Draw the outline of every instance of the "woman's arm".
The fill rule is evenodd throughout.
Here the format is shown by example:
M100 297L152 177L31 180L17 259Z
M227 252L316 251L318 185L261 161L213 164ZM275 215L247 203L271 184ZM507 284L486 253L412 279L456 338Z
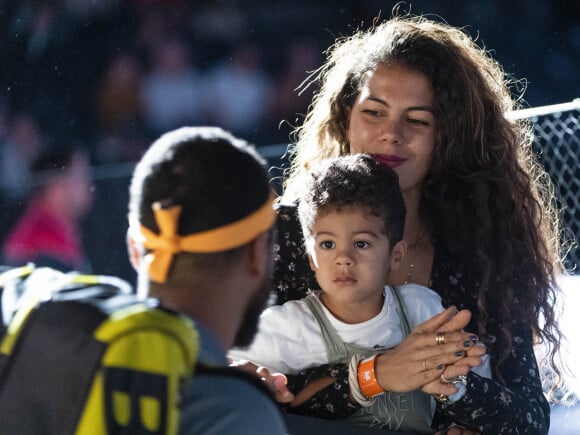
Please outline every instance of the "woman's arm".
M433 383L434 380L439 378L445 365L454 363L464 358L465 351L473 347L472 335L461 330L468 323L471 316L467 310L455 314L455 308L449 308L433 318L417 326L407 338L393 349L377 357L375 371L378 382L384 390L395 392L406 392L414 390L429 382L433 385L430 394L452 394L456 392L455 387L442 383ZM351 399L351 392L347 365L335 364L301 372L298 376L289 376L289 388L296 396L291 405L293 413L329 418L339 418L349 415L357 407ZM445 344L436 344L436 331L445 331Z
M432 426L439 429L448 426L452 423L474 428L485 433L518 433L547 434L549 425L550 409L542 390L537 363L534 355L532 334L529 325L517 324L512 327L512 351L498 372L493 368L499 352L493 343L487 345L487 351L490 356L493 381L471 373L467 375L467 387L465 396L456 403L446 406L438 405ZM465 261L469 258L441 248L436 250L432 278L432 288L441 295L444 304L454 304L460 307L471 309L477 318L477 305L475 297L471 290L476 287L473 270L474 266ZM476 317L467 328L475 331ZM491 326L500 327L492 322ZM495 331L488 331L492 336Z

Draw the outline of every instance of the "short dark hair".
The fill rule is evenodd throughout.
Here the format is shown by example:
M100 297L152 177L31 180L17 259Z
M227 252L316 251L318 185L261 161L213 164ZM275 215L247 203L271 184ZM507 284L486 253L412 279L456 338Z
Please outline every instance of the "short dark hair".
M265 203L270 194L269 183L264 161L250 144L217 127L183 127L163 135L151 145L135 168L130 188L129 213L142 225L156 232L160 231L155 221L152 204L159 201L165 206L180 205L182 209L177 231L181 235L192 234L215 228L237 221L255 211Z
M369 155L361 154L354 154L344 156L324 159L309 174L299 201L299 216L305 238L310 235L314 221L318 215L339 210L347 206L359 206L365 208L373 215L383 218L385 232L389 240L391 247L402 240L406 213L406 207L400 190L398 176L392 169L378 162Z

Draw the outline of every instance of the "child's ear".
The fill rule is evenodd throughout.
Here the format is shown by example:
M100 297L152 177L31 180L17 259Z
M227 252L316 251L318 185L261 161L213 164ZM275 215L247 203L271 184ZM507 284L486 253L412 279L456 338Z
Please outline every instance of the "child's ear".
M310 267L313 272L316 272L317 269L312 257L310 253L307 254Z
M304 246L308 259L310 267L313 272L316 272L317 268L317 266L312 256L313 244L313 242L309 242L307 241Z
M390 265L392 270L397 270L399 267L407 251L407 245L405 241L401 240L394 245L391 251L390 260Z

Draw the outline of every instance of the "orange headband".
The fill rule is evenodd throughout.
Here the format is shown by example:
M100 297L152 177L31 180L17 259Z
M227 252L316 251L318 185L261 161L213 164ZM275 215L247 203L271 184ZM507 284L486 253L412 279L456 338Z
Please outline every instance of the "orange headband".
M154 211L155 219L161 234L155 233L143 225L139 225L140 232L143 237L143 243L144 247L153 251L146 256L148 263L148 273L151 280L161 283L165 282L170 265L174 255L180 252L203 253L210 253L223 251L239 247L252 240L259 234L268 230L275 221L275 213L272 207L272 198L269 198L264 205L254 212L238 221L216 228L202 232L184 236L180 236L176 233L182 206L174 206L166 209L162 208L159 202L154 203L152 207Z

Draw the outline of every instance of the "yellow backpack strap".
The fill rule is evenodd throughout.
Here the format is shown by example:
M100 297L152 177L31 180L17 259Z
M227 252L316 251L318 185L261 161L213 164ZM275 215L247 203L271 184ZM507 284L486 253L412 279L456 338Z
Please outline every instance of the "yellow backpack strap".
M95 377L76 434L80 435L137 433L170 435L177 434L179 419L179 400L181 387L192 378L199 347L199 337L192 320L164 310L150 307L143 303L115 312L95 330L94 336L99 341L107 344L101 367Z

